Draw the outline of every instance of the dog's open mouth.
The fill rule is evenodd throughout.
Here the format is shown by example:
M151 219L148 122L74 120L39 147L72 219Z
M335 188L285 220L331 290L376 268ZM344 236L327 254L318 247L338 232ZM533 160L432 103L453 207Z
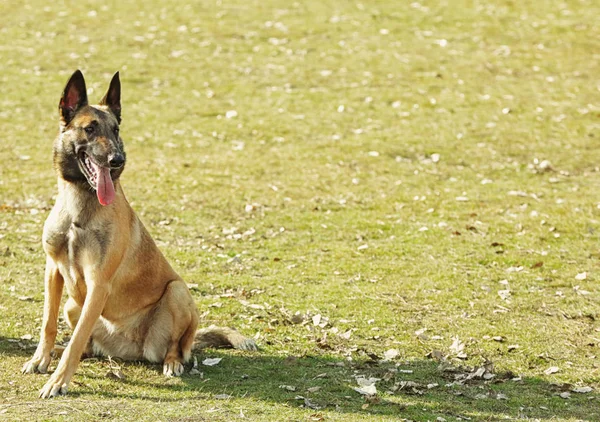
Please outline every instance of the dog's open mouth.
M110 167L105 167L98 164L87 154L83 151L78 154L78 158L80 162L80 166L87 179L90 184L96 191L100 204L104 206L109 205L114 201L115 195L115 191L113 181L110 172Z

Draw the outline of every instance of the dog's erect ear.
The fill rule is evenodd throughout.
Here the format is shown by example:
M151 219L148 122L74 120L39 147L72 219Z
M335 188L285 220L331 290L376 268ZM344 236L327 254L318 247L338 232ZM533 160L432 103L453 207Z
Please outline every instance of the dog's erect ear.
M59 105L59 111L62 125L64 126L68 125L75 115L76 112L82 107L88 104L86 87L84 77L80 70L76 70L67 83L64 89Z
M120 100L121 94L121 85L120 83L119 72L116 72L111 80L109 88L107 92L99 104L107 106L116 117L119 123L121 123L121 104Z

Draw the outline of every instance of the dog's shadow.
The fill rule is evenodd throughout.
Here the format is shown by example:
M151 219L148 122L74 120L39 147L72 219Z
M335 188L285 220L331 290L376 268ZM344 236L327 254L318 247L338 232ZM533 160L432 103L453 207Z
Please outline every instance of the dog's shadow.
M128 399L133 401L178 402L185 400L219 399L227 401L249 398L267 403L306 408L313 412L329 410L350 414L413 417L427 413L454 418L460 417L484 420L557 417L567 419L600 420L600 410L595 395L572 393L568 399L558 396L564 389L543 379L531 377L515 380L500 374L490 381L472 379L466 383L451 385L456 377L456 372L441 371L439 362L429 359L404 362L347 361L343 359L318 355L295 357L275 356L267 350L250 353L210 349L196 355L198 366L190 373L191 365L186 366L186 373L180 378L164 379L161 366L140 362L122 362L105 359L87 359L82 361L69 393L71 399L88 401L94 397L100 400ZM379 378L375 385L379 393L376 397L363 396L353 389L358 387L356 377ZM20 349L14 341L9 343L0 339L0 352L17 355L25 361L31 350ZM222 358L215 366L208 366L201 364L207 358Z

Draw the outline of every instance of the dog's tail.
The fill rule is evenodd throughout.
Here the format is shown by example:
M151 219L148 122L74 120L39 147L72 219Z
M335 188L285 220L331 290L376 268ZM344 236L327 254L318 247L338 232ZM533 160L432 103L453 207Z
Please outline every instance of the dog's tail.
M225 327L210 326L210 327L198 330L195 336L194 350L200 350L208 347L217 348L232 348L244 350L255 351L259 349L256 343L253 339L246 337L234 329Z

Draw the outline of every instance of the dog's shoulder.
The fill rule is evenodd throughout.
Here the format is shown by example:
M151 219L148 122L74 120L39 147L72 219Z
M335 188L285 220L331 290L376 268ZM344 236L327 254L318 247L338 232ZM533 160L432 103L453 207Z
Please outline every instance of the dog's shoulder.
M57 202L52 209L44 224L42 239L44 249L47 254L51 256L58 256L63 249L67 247L69 231L74 219L64 210L60 203Z

